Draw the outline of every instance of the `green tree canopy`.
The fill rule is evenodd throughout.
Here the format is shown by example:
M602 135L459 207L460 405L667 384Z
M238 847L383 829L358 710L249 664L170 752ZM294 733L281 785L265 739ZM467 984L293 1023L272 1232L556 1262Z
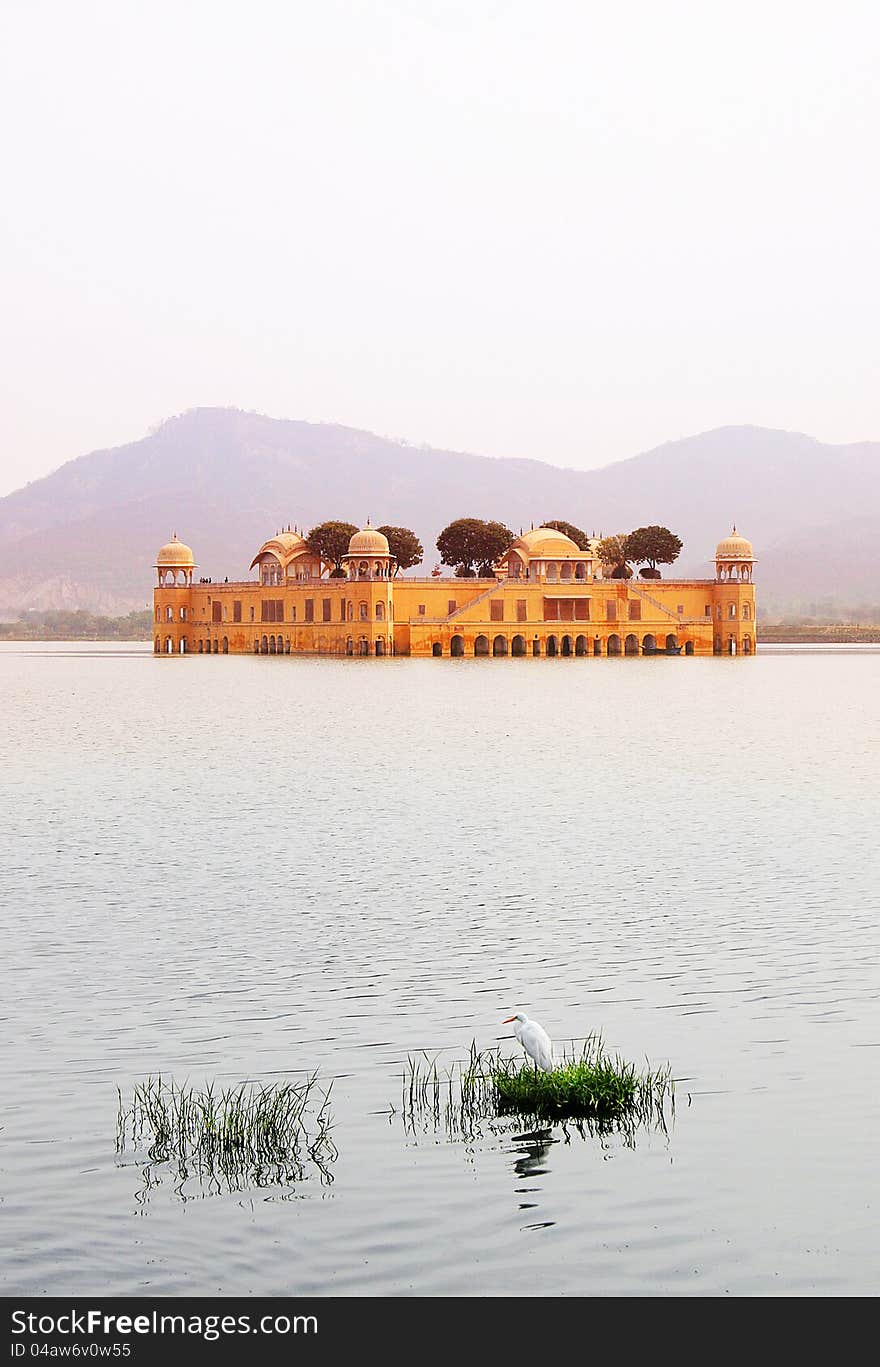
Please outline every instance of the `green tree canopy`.
M671 564L679 555L683 544L680 538L664 526L651 525L638 528L631 532L626 539L627 560L638 564L647 563L651 570L656 570L657 564Z
M317 526L310 531L306 539L309 549L327 563L332 563L334 567L333 576L338 577L343 574L341 559L347 552L351 538L359 529L352 524L339 521L327 521Z
M449 524L439 535L436 542L442 563L456 567L456 577L473 577L476 572L491 578L494 563L508 548L513 540L513 534L503 523L472 518L460 518Z
M580 550L585 551L589 549L589 539L586 533L575 525L563 520L547 520L540 525L558 530L573 540Z
M389 543L390 552L396 558L396 567L395 572L407 569L421 563L424 555L424 550L422 545L411 529L386 525L376 529L381 533L385 535Z
M632 578L632 572L627 562L630 558L628 546L628 538L626 534L609 535L601 539L598 546L598 557L611 578Z

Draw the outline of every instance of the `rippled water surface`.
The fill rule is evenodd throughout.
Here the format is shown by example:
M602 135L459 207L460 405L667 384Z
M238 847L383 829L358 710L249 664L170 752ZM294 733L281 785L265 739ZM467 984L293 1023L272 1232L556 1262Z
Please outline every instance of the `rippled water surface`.
M880 650L764 650L754 659L385 661L234 658L154 659L146 647L6 645L0 649L4 986L0 1048L0 1291L69 1293L864 1294L877 1292L878 974L878 760L880 756ZM426 1123L413 1133L400 1120L401 1074L408 1054L424 1049L448 1062L508 1034L499 1021L519 1008L534 1014L559 1042L601 1029L609 1045L635 1060L670 1061L678 1083L670 1130L607 1138L488 1127L467 1144ZM192 1082L293 1079L317 1068L332 1085L337 1162L296 1182L230 1192L116 1152L117 1091L156 1071Z

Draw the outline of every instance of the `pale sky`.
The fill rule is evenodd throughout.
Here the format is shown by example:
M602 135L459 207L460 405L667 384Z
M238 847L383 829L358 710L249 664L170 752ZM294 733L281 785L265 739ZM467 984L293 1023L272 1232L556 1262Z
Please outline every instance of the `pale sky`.
M137 0L4 0L0 10L0 117L4 211L0 220L0 495L88 450L135 439L164 417L198 405L230 405L278 416L341 422L410 441L589 468L709 427L742 422L796 429L834 443L880 437L880 355L878 135L880 128L880 11L875 0L661 0Z

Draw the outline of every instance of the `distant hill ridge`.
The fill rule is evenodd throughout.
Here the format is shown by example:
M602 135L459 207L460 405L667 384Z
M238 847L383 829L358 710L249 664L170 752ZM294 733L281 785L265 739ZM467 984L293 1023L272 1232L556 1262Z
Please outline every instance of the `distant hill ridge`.
M750 426L725 427L675 441L590 472L573 470L534 460L496 458L416 446L336 424L316 424L227 409L202 408L169 419L140 440L75 458L50 475L0 499L0 613L11 615L25 609L81 608L104 613L125 613L149 602L154 552L175 531L195 549L200 575L244 577L258 545L281 526L293 522L306 529L328 517L412 526L426 546L425 569L434 566L436 534L455 516L499 517L515 529L552 517L568 519L590 531L616 532L646 523L667 524L683 538L684 550L672 573L709 573L715 544L734 522L755 544L760 601L769 610L831 616L855 607L880 612L880 442L830 446L805 435Z

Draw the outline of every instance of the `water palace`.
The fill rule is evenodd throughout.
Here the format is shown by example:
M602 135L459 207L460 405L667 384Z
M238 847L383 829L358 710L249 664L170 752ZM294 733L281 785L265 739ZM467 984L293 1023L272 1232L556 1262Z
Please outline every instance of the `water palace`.
M541 526L517 537L495 567L492 579L398 576L386 536L368 524L351 538L341 577L331 577L332 567L313 552L302 535L287 529L263 543L251 565L255 580L218 583L194 580L194 552L175 536L157 554L154 599L154 649L157 654L205 653L446 657L454 656L609 656L664 653L690 655L753 655L756 629L752 544L734 530L717 545L715 579L623 579L604 577L594 541L583 551L561 531Z

